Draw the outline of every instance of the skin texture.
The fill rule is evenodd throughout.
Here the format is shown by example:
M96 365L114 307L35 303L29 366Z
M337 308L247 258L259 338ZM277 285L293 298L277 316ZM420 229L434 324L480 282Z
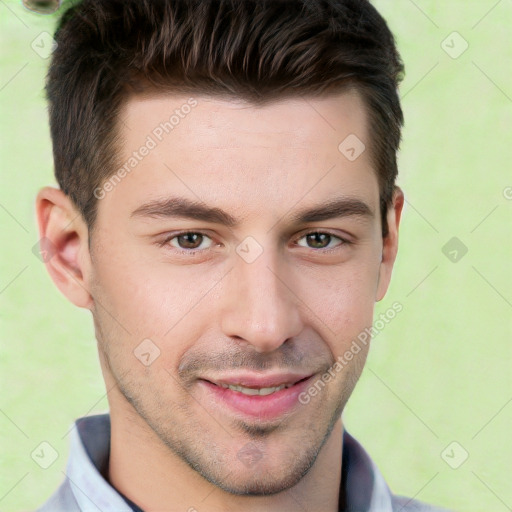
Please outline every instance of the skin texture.
M291 411L271 419L248 417L217 402L199 380L238 371L260 376L290 371L321 376L350 346L360 332L372 325L374 303L385 295L396 255L403 195L398 187L388 213L389 235L382 239L377 177L371 163L365 109L358 93L349 92L316 99L287 99L261 107L233 100L196 97L197 104L99 201L97 222L91 234L67 196L50 186L41 190L36 201L41 236L51 240L55 253L46 266L57 286L74 304L92 311L111 413L112 433L108 480L146 511L167 510L250 511L337 510L342 450L342 411L364 367L368 344L306 405L298 403ZM188 102L185 96L157 95L130 99L122 113L120 162L126 162L168 116ZM222 209L238 220L235 226L181 217L131 215L146 202L178 196ZM361 200L374 215L353 215L297 224L291 219L298 210L322 205L341 197ZM337 147L349 134L356 134L368 148L352 162ZM158 347L159 356L147 367L133 353L145 338ZM259 254L250 264L236 252L242 242ZM239 455L250 446L259 456L250 464ZM201 232L204 238L177 237L182 231ZM319 239L304 236L311 231L331 234Z

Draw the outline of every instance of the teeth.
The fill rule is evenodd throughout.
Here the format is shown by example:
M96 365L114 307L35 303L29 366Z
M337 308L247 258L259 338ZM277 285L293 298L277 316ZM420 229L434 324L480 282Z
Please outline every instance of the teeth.
M284 384L277 387L259 388L249 388L239 385L229 385L221 383L220 386L226 389L228 388L234 391L240 392L244 394L252 396L256 395L265 396L274 393L283 389L288 388L292 386L292 384Z

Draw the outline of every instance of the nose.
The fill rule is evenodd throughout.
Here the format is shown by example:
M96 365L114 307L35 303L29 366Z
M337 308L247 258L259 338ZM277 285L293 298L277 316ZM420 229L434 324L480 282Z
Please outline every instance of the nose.
M300 300L294 295L290 281L290 272L287 272L284 264L277 261L277 257L266 250L254 261L249 264L236 254L234 267L227 277L229 278L224 289L224 305L222 317L222 328L225 335L244 342L258 352L270 352L276 350L289 339L298 335L303 327L299 308Z

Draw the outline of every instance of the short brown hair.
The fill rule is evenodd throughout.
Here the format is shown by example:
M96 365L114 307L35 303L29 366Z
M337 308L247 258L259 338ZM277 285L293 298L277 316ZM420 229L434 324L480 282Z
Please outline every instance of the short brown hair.
M145 83L157 90L161 90L233 97L259 104L289 96L318 96L353 88L360 92L368 109L370 132L370 151L379 182L383 237L388 233L386 214L391 204L397 173L396 154L400 143L403 118L397 88L403 76L403 66L392 34L384 20L368 0L83 0L70 7L61 18L55 36L57 47L53 55L47 81L47 86L56 178L62 190L69 196L92 229L96 215L97 199L92 192L114 173L117 165L118 119L120 110L130 95L136 94Z

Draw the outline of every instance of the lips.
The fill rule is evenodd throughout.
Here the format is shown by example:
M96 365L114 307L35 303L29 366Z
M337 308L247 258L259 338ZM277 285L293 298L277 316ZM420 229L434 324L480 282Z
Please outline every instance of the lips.
M290 387L300 381L310 377L312 374L286 373L263 375L245 373L243 374L233 374L211 378L203 378L203 380L207 380L212 383L222 387L227 386L242 386L246 388L269 388L283 386Z
M213 400L216 406L225 409L227 413L236 413L243 416L256 417L260 420L268 420L276 418L290 412L299 404L298 396L307 386L313 374L286 373L262 375L247 373L242 374L233 374L216 377L203 378L198 381L203 392L207 394L209 398ZM211 403L210 399L205 403Z

